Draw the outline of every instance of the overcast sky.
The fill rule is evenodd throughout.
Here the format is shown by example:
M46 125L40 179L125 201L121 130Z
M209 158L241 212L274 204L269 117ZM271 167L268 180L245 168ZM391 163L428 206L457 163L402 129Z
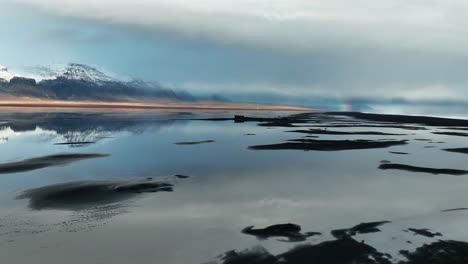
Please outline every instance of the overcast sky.
M0 0L0 63L18 72L26 72L29 66L62 64L72 62L95 65L119 75L157 81L168 86L185 89L195 94L215 93L236 98L256 98L263 95L296 98L326 97L343 99L358 98L385 99L401 98L412 100L468 100L468 1L462 0L219 0L66 0Z

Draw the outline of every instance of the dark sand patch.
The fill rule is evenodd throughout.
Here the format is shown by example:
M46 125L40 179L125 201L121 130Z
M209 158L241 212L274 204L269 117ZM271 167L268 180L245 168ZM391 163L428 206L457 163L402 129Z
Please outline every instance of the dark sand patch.
M406 259L399 261L393 258L388 254L382 253L366 243L357 241L349 237L333 241L327 241L314 245L308 244L295 247L282 254L276 255L272 254L262 247L256 247L242 251L230 251L219 257L220 261L209 262L215 264L287 264L342 264L464 264L468 263L468 242L449 240L439 240L433 243L425 244L413 251L405 250L398 251ZM413 244L410 240L406 244Z
M323 264L392 264L389 260L390 255L378 252L375 248L362 242L358 242L351 238L348 237L332 241L327 241L314 245L308 244L295 247L284 253L275 256L262 247L257 247L249 250L239 251L230 251L218 258L222 261L213 263L232 264L308 264L312 263Z
M358 242L352 238L346 237L333 241L327 241L314 245L302 245L294 248L282 254L278 255L278 257L281 261L277 263L298 264L320 263L335 264L350 264L354 263L371 264L390 264L389 258L392 257L387 254L381 253L371 246L362 242Z
M423 229L409 228L408 231L410 231L414 233L415 235L419 235L431 238L433 238L437 236L442 236L442 234L438 232L432 232L428 229L424 228Z
M194 141L178 142L177 142L173 144L180 145L194 145L203 144L212 143L216 141L214 140L205 140L203 141Z
M78 161L88 159L107 157L111 155L105 154L97 154L75 153L68 154L58 154L39 157L35 158L27 159L20 161L0 164L0 174L15 173L30 171L44 168L54 166L62 166Z
M468 130L468 127L442 127L438 129L453 130Z
M76 142L66 142L54 143L54 145L64 145L77 146L81 146L93 144L97 143L94 141L78 141Z
M298 115L293 115L285 117L269 118L246 117L241 115L236 115L234 118L234 122L238 123L251 122L263 122L258 126L275 127L297 127L297 125L292 124L295 123L307 123L311 120L308 119L308 114L296 114Z
M361 223L353 227L349 228L333 230L332 229L331 233L334 237L340 239L338 238L349 237L354 236L358 234L363 234L380 232L381 231L379 227L385 224L392 223L389 221L379 221L377 222L373 222Z
M468 127L439 127L438 129L450 130L454 131L452 130L459 131L468 131Z
M209 262L204 264L219 264L217 263L226 264L274 264L278 263L277 257L268 252L265 248L261 247L253 247L255 248L244 250L239 252L234 250L229 251L221 255L219 258L220 261Z
M468 263L468 243L464 242L447 240L436 240L423 245L418 248L414 249L412 240L403 240L404 246L408 245L412 250L399 250L399 253L406 259L394 258L388 253L381 252L362 239L359 243L353 236L357 234L366 234L380 232L379 226L391 222L385 221L379 222L372 222L362 223L351 228L335 230L331 232L336 239L313 244L309 243L296 246L289 249L285 252L276 255L271 253L264 248L259 246L249 249L241 251L231 250L217 257L215 261L209 262L211 264L308 264L312 263L323 264L464 264ZM419 229L411 228L403 232L411 232L415 235L436 239L443 234L432 232L428 229ZM283 226L288 231L295 232L301 229L292 224L291 226ZM392 237L392 241L398 237ZM266 229L259 229L261 232Z
M418 138L413 140L418 141L425 141L429 142L433 140L429 139Z
M397 264L464 264L468 263L468 243L459 241L447 240L440 240L430 244L426 244L418 248L414 252L410 252L406 250L401 250L399 253L408 259L405 261L401 261Z
M290 242L296 242L305 241L309 237L318 235L322 234L318 232L311 232L301 233L301 227L298 225L290 223L286 224L280 224L269 226L265 228L253 229L254 226L250 226L243 229L242 233L255 236L259 239L264 240L262 239L267 239L271 237L284 237L288 240L279 240L277 241Z
M455 169L449 169L443 168L441 169L437 168L419 167L410 165L391 163L393 164L382 164L377 168L384 170L390 169L395 170L401 170L413 172L418 172L434 174L439 174L458 175L463 175L468 174L468 171Z
M190 177L191 176L177 174L177 175L174 176L178 178L181 179L186 179Z
M145 179L143 180L115 181L82 181L51 185L27 190L17 196L17 199L29 199L29 207L34 210L54 209L67 210L78 210L89 209L95 207L113 204L127 200L143 193L165 192L169 192L173 191L173 184Z
M468 148L449 148L447 149L443 149L444 151L453 152L457 153L468 154Z
M308 130L298 130L286 131L288 132L303 133L308 134L329 135L389 135L394 136L407 135L405 134L396 134L380 132L372 131L351 131L353 132L347 131L335 131L323 129L310 129Z
M454 209L449 209L443 210L440 212L446 212L461 211L468 210L468 208L452 208Z
M443 132L438 131L434 132L430 132L433 134L442 135L459 136L464 137L468 137L468 133L456 132Z
M381 148L385 148L398 145L403 145L407 144L407 140L323 140L301 139L296 139L289 142L277 144L263 145L250 146L249 149L254 150L303 150L326 151L336 151L358 149L366 149Z
M392 154L403 155L407 155L410 153L404 152L390 151L388 152Z

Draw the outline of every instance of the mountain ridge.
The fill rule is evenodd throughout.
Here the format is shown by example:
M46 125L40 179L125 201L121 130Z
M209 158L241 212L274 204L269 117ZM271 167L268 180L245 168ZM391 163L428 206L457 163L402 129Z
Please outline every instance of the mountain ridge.
M60 71L54 72L45 68L41 70L47 73L48 77L44 79L37 81L33 78L27 77L20 77L14 74L10 73L6 67L0 65L0 94L4 97L23 97L43 99L63 100L110 101L188 101L192 102L198 99L186 91L175 91L169 88L164 87L156 83L151 83L138 79L133 79L129 81L121 81L107 75L96 68L88 65L76 63L69 63L65 68Z

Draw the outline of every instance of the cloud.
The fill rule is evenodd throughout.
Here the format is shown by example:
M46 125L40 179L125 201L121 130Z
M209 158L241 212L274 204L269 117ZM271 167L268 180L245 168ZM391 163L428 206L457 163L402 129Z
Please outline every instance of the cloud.
M68 43L78 43L76 42L99 44L106 44L113 40L111 37L102 32L85 32L75 29L71 28L67 28L57 27L58 28L53 28L43 32L40 32L40 34L37 34L39 38L45 41L56 41Z
M454 86L448 87L442 84L438 84L423 86L409 86L406 84L389 84L381 85L378 90L370 87L357 87L349 86L348 89L340 89L330 90L325 86L301 85L282 85L267 83L220 83L216 84L212 83L205 83L187 82L180 86L187 90L206 95L220 93L226 96L236 97L243 96L261 96L265 97L272 96L278 97L284 99L298 97L295 99L306 98L312 99L315 98L333 98L343 100L357 98L375 100L397 98L413 101L432 101L436 99L439 101L459 101L463 99L460 96L466 88L463 86Z
M223 43L238 44L267 48L281 49L290 52L307 52L315 50L335 48L358 49L366 48L377 49L427 50L433 52L467 54L468 34L466 11L468 11L468 2L461 0L396 0L392 1L358 0L354 1L338 0L319 1L315 0L195 0L191 1L177 0L160 0L156 1L144 0L106 0L102 1L86 0L2 0L10 3L23 4L57 15L89 19L118 24L141 27L145 29L172 32L191 38L203 38Z
M48 27L40 26L42 48L48 51L54 47L52 54L66 62L66 58L71 57L76 61L101 65L118 72L155 79L171 86L206 95L213 93L232 99L260 100L271 95L276 98L292 98L298 102L307 97L328 97L341 99L364 98L468 101L465 90L468 85L466 70L468 66L468 16L468 2L461 0L284 0L111 0L0 0L0 4L6 3L27 8L43 20L53 20ZM15 58L24 56L22 49ZM48 57L50 52L40 52Z

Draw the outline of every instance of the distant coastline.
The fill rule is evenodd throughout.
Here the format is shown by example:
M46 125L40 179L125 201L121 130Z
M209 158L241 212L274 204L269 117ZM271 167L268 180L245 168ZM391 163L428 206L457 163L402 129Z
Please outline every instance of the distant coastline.
M63 101L41 100L0 100L0 108L55 108L78 109L117 109L142 110L173 109L196 110L231 110L254 111L311 111L316 110L311 108L295 106L269 105L265 104L231 103L212 103L208 102L190 103L152 103L130 102L104 102L82 101Z

